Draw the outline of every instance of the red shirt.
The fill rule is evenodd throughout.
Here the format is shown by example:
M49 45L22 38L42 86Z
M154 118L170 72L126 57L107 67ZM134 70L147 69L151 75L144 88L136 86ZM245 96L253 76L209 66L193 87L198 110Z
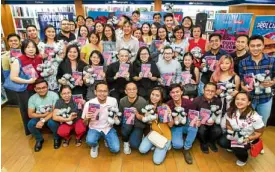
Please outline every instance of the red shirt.
M37 55L33 58L31 58L27 56L22 54L19 58L21 61L22 69L25 65L26 66L30 64L32 64L32 65L37 73L39 77L40 78L41 78L40 73L40 71L37 71L37 66L40 64L42 64L42 57L38 55ZM33 84L29 84L27 88L28 91L30 91L34 90L34 86Z
M200 38L198 42L196 44L194 39L190 39L189 42L189 53L190 51L193 55L192 50L195 51L199 51L201 53L201 57L205 52L206 40L205 40L201 38Z

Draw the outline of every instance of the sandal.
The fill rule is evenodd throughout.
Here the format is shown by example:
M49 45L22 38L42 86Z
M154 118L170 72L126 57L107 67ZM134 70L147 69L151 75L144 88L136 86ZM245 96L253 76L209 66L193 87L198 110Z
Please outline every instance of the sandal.
M81 146L82 142L82 140L80 139L76 139L76 147L77 147Z
M71 140L64 140L62 146L64 147L68 147L69 145L69 141Z

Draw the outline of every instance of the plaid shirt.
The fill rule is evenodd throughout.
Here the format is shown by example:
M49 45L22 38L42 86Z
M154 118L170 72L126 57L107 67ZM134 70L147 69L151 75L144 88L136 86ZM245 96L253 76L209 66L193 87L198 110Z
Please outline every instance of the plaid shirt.
M266 69L270 71L270 77L274 79L275 79L275 58L273 57L269 57L266 55L264 53L262 58L257 65L255 61L253 61L251 56L249 56L241 61L240 60L239 67L239 72L241 80L242 81L244 82L244 75L253 73L254 75L258 74L265 73ZM255 95L255 90L254 90L250 92L250 93L253 99L253 101L257 101L255 102L261 104L268 102L272 97L272 94L268 94L264 93L263 94Z

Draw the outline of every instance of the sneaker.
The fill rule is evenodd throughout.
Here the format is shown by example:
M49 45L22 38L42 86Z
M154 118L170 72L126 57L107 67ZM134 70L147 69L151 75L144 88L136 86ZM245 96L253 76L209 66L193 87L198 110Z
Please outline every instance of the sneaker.
M193 162L192 157L189 150L183 150L184 158L187 164L192 164Z
M207 144L201 143L200 146L202 152L206 154L208 154L209 153L209 149Z
M210 143L208 144L210 149L214 152L218 152L218 149L215 143Z
M124 154L128 154L126 155L131 154L131 149L129 143L130 142L124 142Z
M231 153L232 152L234 151L231 149L226 149L226 151Z
M246 165L247 162L243 162L239 160L238 161L237 159L236 164L241 167L245 165Z
M96 158L98 155L98 151L99 145L93 147L91 147L90 154L90 155L92 158Z
M260 153L263 154L265 153L263 148Z

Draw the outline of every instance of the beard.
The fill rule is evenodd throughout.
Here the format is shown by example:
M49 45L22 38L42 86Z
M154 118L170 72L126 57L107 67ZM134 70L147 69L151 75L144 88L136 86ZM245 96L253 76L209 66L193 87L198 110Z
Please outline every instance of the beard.
M67 30L61 29L62 32L66 33L70 33L71 32L69 28L68 32Z

